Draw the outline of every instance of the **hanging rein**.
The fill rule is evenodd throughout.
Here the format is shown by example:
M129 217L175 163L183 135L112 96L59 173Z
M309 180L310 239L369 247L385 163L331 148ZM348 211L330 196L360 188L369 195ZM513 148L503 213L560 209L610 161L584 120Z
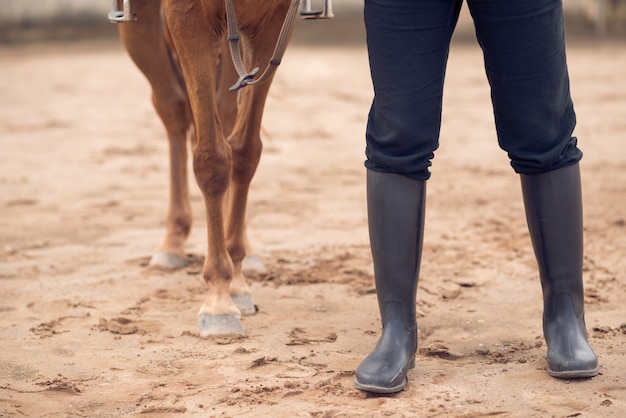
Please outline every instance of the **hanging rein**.
M268 63L265 69L258 78L255 78L261 69L258 66L249 71L245 69L239 45L240 37L233 2L233 0L225 0L228 32L228 38L232 61L239 76L239 78L235 84L228 89L231 91L236 91L248 85L260 84L270 79L280 64L288 43L290 35L293 29L300 4L300 0L291 0L291 2L281 29L273 54ZM303 9L300 14L305 19L333 18L331 0L325 0L323 11L315 11L311 10L310 0L306 0Z
M229 46L233 63L239 77L236 83L228 89L232 91L236 91L248 85L260 84L270 79L280 64L286 48L295 23L301 0L290 0L290 5L284 21L272 56L267 66L261 75L257 78L260 68L256 67L249 71L245 69L239 43L240 38L233 0L225 0ZM123 7L120 11L118 0L111 0L111 11L108 15L109 20L114 23L131 22L138 19L131 9L131 0L122 0ZM328 19L333 17L332 6L332 0L324 0L323 10L311 10L311 0L305 0L300 15L305 19Z

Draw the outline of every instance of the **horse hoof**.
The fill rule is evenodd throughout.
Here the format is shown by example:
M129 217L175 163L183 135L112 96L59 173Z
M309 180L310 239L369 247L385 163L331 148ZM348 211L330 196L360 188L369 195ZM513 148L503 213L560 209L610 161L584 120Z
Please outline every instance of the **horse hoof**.
M255 254L252 254L245 257L242 261L242 270L245 274L246 272L253 273L262 274L266 273L266 268L264 264L259 256Z
M244 331L238 316L230 314L214 315L203 314L199 316L197 326L201 337L228 335L244 335Z
M178 255L173 253L159 252L153 255L149 263L149 266L159 267L163 268L172 269L177 269L185 267L187 264L187 259Z
M257 309L252 300L252 296L249 294L234 294L230 296L232 300L236 305L239 309L242 315L252 315L256 313Z

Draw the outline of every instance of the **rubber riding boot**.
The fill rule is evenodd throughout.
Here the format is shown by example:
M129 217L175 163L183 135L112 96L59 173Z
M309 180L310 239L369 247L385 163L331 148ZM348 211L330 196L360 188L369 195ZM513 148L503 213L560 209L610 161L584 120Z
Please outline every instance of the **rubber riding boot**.
M584 315L584 293L582 276L583 254L582 199L579 164L537 175L521 175L521 182L527 221L539 269L544 301L543 330L548 349L548 371L551 376L559 378L578 378L596 376L599 369L596 355L588 343Z
M375 282L382 325L382 334L375 348L362 362L356 370L355 381L356 388L375 393L394 393L402 390L407 382L406 376L408 369L414 367L417 348L416 295L423 237L423 231L425 207L425 181L415 180L398 174L378 172L367 170L367 199L370 242L374 265Z

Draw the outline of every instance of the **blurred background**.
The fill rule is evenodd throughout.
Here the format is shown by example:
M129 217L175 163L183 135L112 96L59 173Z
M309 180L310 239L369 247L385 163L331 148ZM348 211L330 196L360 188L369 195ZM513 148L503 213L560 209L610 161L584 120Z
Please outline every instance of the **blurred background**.
M115 25L108 22L107 14L110 9L110 0L0 0L0 43L11 43L48 40L62 40L117 37ZM626 39L626 0L564 0L567 17L568 36L591 38L606 37ZM363 0L335 0L333 6L336 18L329 21L299 21L293 42L320 43L340 43L363 42L362 11ZM473 29L465 4L455 36L456 39L473 38ZM321 8L321 0L311 0L315 8Z

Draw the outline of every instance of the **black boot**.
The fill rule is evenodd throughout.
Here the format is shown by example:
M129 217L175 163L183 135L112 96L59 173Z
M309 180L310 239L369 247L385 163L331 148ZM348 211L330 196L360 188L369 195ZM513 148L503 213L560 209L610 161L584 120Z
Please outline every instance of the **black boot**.
M416 180L397 174L383 173L367 170L367 199L370 242L374 265L375 281L382 325L382 334L373 352L369 354L357 368L355 378L355 386L359 389L376 393L392 393L400 391L405 387L407 370L414 366L417 343L416 295L423 236L425 196L425 181Z
M548 349L548 371L551 376L559 378L578 378L598 375L598 364L596 355L588 343L584 317L584 294L582 276L583 252L582 206L580 173L578 164L538 175L521 175L521 181L527 220L531 238L538 263L544 301L543 329Z

